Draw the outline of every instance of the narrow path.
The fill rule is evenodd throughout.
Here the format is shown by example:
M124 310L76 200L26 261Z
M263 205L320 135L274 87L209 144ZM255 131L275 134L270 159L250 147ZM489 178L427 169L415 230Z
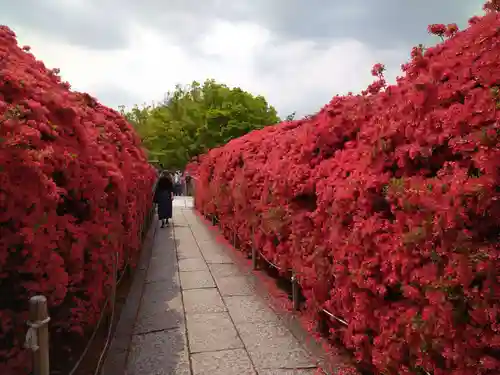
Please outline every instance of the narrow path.
M192 202L189 198L176 197L174 204L174 227L158 229L146 278L146 282L127 361L127 375L306 375L314 375L316 366L310 356L275 314L255 292L247 281L246 277L227 254L228 250L216 242L210 230L196 215L191 208Z

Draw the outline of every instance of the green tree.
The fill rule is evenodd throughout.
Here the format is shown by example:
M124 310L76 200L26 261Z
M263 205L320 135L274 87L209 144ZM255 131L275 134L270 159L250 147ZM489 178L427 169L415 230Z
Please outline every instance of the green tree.
M182 168L194 157L251 131L280 121L275 109L261 96L255 96L238 88L230 88L213 80L208 80L201 84L196 81L185 87L177 85L174 91L168 93L164 101L157 105L150 105L136 106L127 112L121 107L121 111L138 132L143 141L144 147L148 150L150 160L158 162L166 168Z

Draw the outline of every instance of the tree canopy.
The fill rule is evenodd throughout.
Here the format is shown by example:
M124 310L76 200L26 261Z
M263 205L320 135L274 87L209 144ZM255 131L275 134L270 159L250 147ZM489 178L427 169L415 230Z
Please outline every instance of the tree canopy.
M165 99L162 103L155 105L136 106L127 112L122 108L123 113L142 138L144 147L148 150L150 161L154 161L169 169L177 168L182 169L192 158L205 152L212 148L222 145L253 130L279 122L280 120L274 107L269 105L263 96L255 96L239 88L230 88L226 85L217 83L213 80L208 80L201 84L195 81L185 87L177 85L174 91L167 94Z

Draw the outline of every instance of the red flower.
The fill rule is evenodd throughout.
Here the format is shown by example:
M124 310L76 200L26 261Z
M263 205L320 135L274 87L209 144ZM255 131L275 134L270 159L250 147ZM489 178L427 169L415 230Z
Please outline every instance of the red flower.
M385 66L382 64L378 63L374 65L371 71L371 74L376 77L380 76L385 70Z
M481 19L482 18L478 16L474 16L472 17L468 20L468 22L471 26L472 25L479 22Z
M120 273L127 262L133 267L140 247L139 228L150 205L154 172L140 146L139 138L126 120L115 111L94 101L84 102L81 94L69 91L69 84L60 82L57 68L51 71L27 52L29 47L18 48L14 33L5 26L0 26L0 59L2 66L2 81L0 85L0 277L1 293L10 296L8 305L2 302L0 309L0 374L30 374L30 362L20 340L25 336L26 304L31 295L41 293L48 297L51 314L51 338L60 342L78 342L76 335L85 333L94 327L103 307L103 303L110 292L113 256L118 253Z
M284 269L292 269L298 274L309 314L313 316L323 307L347 323L329 333L352 351L355 358L385 374L407 374L426 371L435 375L485 375L500 372L500 365L493 355L500 350L500 257L498 253L498 229L500 225L500 201L498 165L500 158L500 116L497 85L500 80L500 61L498 57L500 14L489 12L459 34L455 25L430 25L429 31L442 37L454 36L432 48L415 47L396 85L386 86L382 76L383 66L377 63L372 72L378 79L359 95L336 96L314 116L293 123L287 122L252 132L204 155L191 169L196 178L196 206L203 214L217 216L226 236L231 236L234 227L242 251L249 252L253 243L267 259Z
M483 8L485 10L491 12L500 12L500 0L490 0L486 2Z
M451 37L457 33L459 29L458 28L457 24L453 23L452 24L448 24L446 27L445 36L450 37Z
M432 24L428 26L428 32L435 35L442 36L446 34L447 28L444 24Z

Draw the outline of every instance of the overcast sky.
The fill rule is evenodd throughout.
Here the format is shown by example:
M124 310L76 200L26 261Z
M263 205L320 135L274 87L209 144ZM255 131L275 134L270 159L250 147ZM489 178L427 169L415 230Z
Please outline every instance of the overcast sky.
M34 54L50 68L60 67L61 74L76 90L89 92L105 104L114 107L122 104L128 106L162 99L165 92L174 88L175 84L210 78L266 97L283 117L294 110L301 114L315 113L335 95L364 89L372 80L370 70L373 64L379 62L386 64L390 81L400 74L400 65L407 60L411 47L420 43L430 45L437 42L436 38L428 35L426 30L427 24L456 22L463 27L471 15L481 14L482 0L180 0L0 0L0 22L15 30L21 45L30 45Z

